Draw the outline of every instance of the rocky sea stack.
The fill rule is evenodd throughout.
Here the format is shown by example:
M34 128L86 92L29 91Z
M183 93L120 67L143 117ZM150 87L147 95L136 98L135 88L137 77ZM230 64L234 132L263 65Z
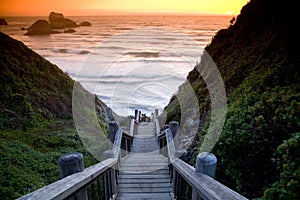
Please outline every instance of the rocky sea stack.
M57 29L72 28L78 27L78 25L72 20L64 17L63 14L59 13L51 12L49 16L50 27L53 29Z
M5 19L1 18L0 19L0 25L8 25L7 21Z
M83 21L85 22L82 22L78 25L81 26L91 26L91 23L87 21Z
M62 13L59 13L51 12L48 17L49 21L45 20L38 20L28 28L21 28L21 30L28 30L26 34L24 35L47 35L55 33L72 33L76 32L75 28L79 26L91 26L91 23L87 21L81 22L79 25L74 21L70 19L64 17ZM2 24L5 25L5 20L0 19L0 23L4 23ZM55 29L66 29L61 32L62 31L58 31Z
M56 32L54 31L50 28L50 23L49 25L48 21L44 20L39 20L37 21L29 27L26 34L24 35L48 35L54 33Z

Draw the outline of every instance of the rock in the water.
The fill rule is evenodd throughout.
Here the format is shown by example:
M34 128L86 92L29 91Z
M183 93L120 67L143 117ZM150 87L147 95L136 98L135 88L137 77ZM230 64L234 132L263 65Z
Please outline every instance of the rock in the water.
M55 33L50 27L50 23L49 25L48 21L44 20L37 20L36 22L29 27L27 33L24 35L48 35L54 33Z
M82 22L78 25L81 26L91 26L91 23L87 21L83 21L85 22Z
M49 16L49 21L50 23L53 22L60 20L63 20L64 18L63 14L59 13L51 12Z
M65 32L63 33L72 33L77 32L73 29L67 29L63 31Z
M0 19L0 25L8 25L8 24L5 19L1 18Z
M66 18L64 18L63 14L59 13L51 12L49 16L50 27L54 29L72 28L74 28L78 26L75 22L70 19Z

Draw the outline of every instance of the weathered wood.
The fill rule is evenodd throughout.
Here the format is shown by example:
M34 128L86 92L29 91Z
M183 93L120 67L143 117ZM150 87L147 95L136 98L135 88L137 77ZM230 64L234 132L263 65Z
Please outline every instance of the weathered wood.
M109 124L108 128L109 138L112 144L113 142L114 144L115 138L115 134L116 134L118 129L119 129L117 122L113 121L110 121Z
M139 179L161 179L170 178L169 173L166 173L161 171L157 172L159 171L155 171L152 173L138 174L136 173L131 171L127 172L121 171L120 174L119 178L122 179L136 179L134 180Z
M169 193L123 193L118 196L119 199L126 200L171 200L172 198L171 194Z
M123 187L119 186L119 191L120 195L122 193L169 193L171 192L170 183L169 186L165 187L161 188L163 187L156 187L153 185L152 185L149 187L139 187L141 186L133 187Z
M139 111L138 114L138 122L140 123L142 121L141 118L141 111Z
M141 199L153 200L164 199L168 200L174 199L173 191L177 199L185 198L187 183L193 190L192 200L205 199L246 200L246 198L230 189L207 175L202 173L207 173L213 177L215 173L208 173L212 170L206 170L211 166L215 167L215 163L210 161L204 164L198 161L199 169L196 170L191 166L177 158L179 154L175 147L172 131L168 128L160 135L159 123L157 119L151 123L140 123L138 127L135 120L131 121L129 133L125 133L119 127L113 135L111 128L111 133L114 137L114 142L112 150L106 152L107 159L80 172L76 173L20 198L18 200L55 199L63 199L71 197L87 188L87 186L96 181L99 183L99 178L104 176L105 189L106 193L104 198L108 199L113 198L113 194L118 193L117 199L122 200L134 200ZM168 159L158 153L158 141L162 142L166 145L165 150L168 154ZM132 149L135 153L131 153L123 159L119 158L124 154L120 154L121 144L127 151L131 151L129 147L133 138ZM172 172L172 184L170 176L169 165L171 166ZM118 169L118 177L116 177L116 169ZM121 168L118 167L121 160ZM118 182L117 189L115 183ZM141 119L139 111L139 120ZM157 129L154 129L154 123ZM160 136L158 140L156 136ZM191 192L191 188L187 191Z
M156 117L155 122L155 126L156 130L155 128L157 137L160 135L160 128L159 121Z
M135 113L135 119L138 120L138 110L136 108Z
M167 145L168 155L170 160L170 164L171 162L172 164L175 159L175 147L173 138L172 133L173 132L169 129L167 129L165 130Z
M115 191L115 184L116 180L115 173L115 168L117 164L119 159L121 143L123 138L129 146L132 139L132 136L122 132L115 122L112 122L110 128L110 139L114 141L112 148L112 150L107 151L105 155L107 159L101 162L86 169L82 172L76 173L56 182L46 186L40 189L29 194L19 198L20 199L33 199L31 200L40 199L64 199L70 196L73 196L79 192L83 191L88 185L95 181L101 176L105 176L105 191L110 194L104 194L107 196L111 196ZM107 173L106 175L103 174Z
M158 116L158 109L155 109L154 116L156 119Z
M67 153L60 157L58 161L60 169L60 175L61 179L73 174L76 173L84 171L84 161L82 153L74 152L72 153ZM76 194L76 198L82 200L87 200L88 198L86 189L85 189L80 192Z
M179 122L175 121L171 121L169 124L169 127L172 133L173 137L173 139L176 135L179 129Z
M136 131L135 124L135 120L133 119L131 119L129 133L129 134L132 138L135 134L135 129Z
M161 178L161 176L156 176L156 179L155 176L149 176L149 175L145 175L144 177L136 176L135 178L130 177L130 178L123 178L119 180L119 184L123 184L123 183L131 183L131 184L137 184L138 183L146 184L146 183L152 183L152 184L154 183L155 185L156 183L170 183L169 177L166 176L166 178ZM145 177L145 176L148 176L148 177Z
M203 152L199 154L198 154L196 158L196 166L195 168L196 172L202 173L207 175L213 178L215 177L215 173L216 169L217 159L212 153L207 152Z
M61 179L66 177L75 173L84 171L84 163L83 156L81 153L75 152L71 152L73 153L68 153L61 156L58 161L60 169L60 175Z
M227 187L210 177L206 175L201 173L197 173L194 168L183 161L179 159L176 159L172 164L174 168L197 192L202 197L206 199L213 200L246 200L246 198Z
M118 195L117 199L121 200L134 199L171 199L171 188L169 172L168 163L167 159L158 153L158 143L156 135L155 137L154 123L147 123L143 122L139 124L137 133L133 140L132 149L132 153L127 158L122 161L118 179L119 183L118 188Z
M154 123L147 123L143 122L139 124L137 133L139 134L135 135L132 145L132 152L137 153L144 153L157 151L159 147L158 146L157 138L154 134Z
M167 145L169 160L173 168L173 192L180 195L181 191L179 186L183 183L181 181L182 177L194 190L193 195L193 200L203 199L216 200L214 199L242 200L246 200L246 198L227 187L205 174L196 172L195 168L191 166L183 161L175 157L175 147L173 139L172 131L170 129L166 129L165 134ZM216 163L210 163L214 168ZM214 175L213 173L210 175Z
M115 135L115 139L113 144L112 151L113 151L116 158L119 158L121 143L123 133L121 129L119 128L116 133Z
M121 188L125 188L123 189L128 188L167 188L169 192L170 188L170 183L169 181L165 182L138 182L134 183L126 182L121 181L123 182L119 182L119 187Z
M39 200L44 199L59 200L64 199L80 190L85 187L118 163L116 158L110 158L90 167L85 169L83 172L79 172L46 186L42 188L27 195L21 197L17 200Z

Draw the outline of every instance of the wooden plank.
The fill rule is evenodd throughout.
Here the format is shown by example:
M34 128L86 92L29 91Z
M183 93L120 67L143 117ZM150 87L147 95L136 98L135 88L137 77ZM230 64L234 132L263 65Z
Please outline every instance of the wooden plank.
M124 170L120 171L120 175L137 175L135 174L144 175L157 175L155 174L160 175L169 175L169 171L166 170L162 171L163 170L157 171L148 171L144 173L139 172L139 173L132 171L122 171Z
M155 165L154 164L152 165L147 165L149 166L143 165L138 166L132 165L121 165L120 171L129 171L133 172L138 171L142 171L146 170L148 171L151 170L155 170L152 172L156 172L155 173L161 170L165 170L167 171L169 170L168 166L164 164L160 164L159 166L159 164ZM148 168L149 170L147 170Z
M128 200L171 200L172 198L171 194L167 193L144 193L146 194L140 193L123 193L118 195L117 199Z
M60 200L66 198L83 187L91 182L117 163L117 159L113 158L109 158L111 159L107 159L102 162L85 169L83 172L76 173L58 181L44 187L27 195L18 198L18 200L39 200L43 199Z
M122 175L131 174L151 174L149 175L154 174L169 174L167 170L163 171L159 171L159 173L156 169L158 168L149 169L145 168L143 170L135 171L122 169L122 173L121 173Z
M170 189L170 183L168 182L145 182L147 183L143 182L139 182L137 183L119 183L118 187L119 186L121 188L151 188L149 187L153 188L155 187L162 188L166 188Z
M220 200L218 199L227 200L246 200L246 198L227 187L220 183L214 179L204 174L198 173L196 172L194 168L183 161L178 159L176 159L172 164L175 169L198 193L208 199L213 200Z
M121 128L118 128L117 133L116 131L115 139L113 144L113 148L112 149L114 153L114 157L117 158L119 157L121 144L122 136L123 132L122 132Z
M159 154L158 155L156 151L154 154L154 152L152 153L132 153L128 156L133 158L130 159L135 158L142 159L151 157L152 156L154 158L163 159L167 160L168 159L163 156Z
M119 187L118 190L119 193L159 193L163 192L167 193L171 193L171 189L170 187L164 188L156 187L136 188L127 188Z
M159 121L156 117L155 120L155 125L156 133L157 137L158 137L160 133L160 128Z
M166 161L162 160L163 161L155 160L158 162L155 162L151 160L144 160L137 162L131 162L127 160L128 161L124 161L122 164L122 168L124 166L138 166L136 167L141 166L141 167L146 166L160 166L167 167L168 165L168 163Z
M134 173L136 174L123 174L119 176L119 179L136 179L134 180L139 179L161 179L170 178L169 174L138 174Z
M165 157L161 156L158 151L158 141L156 135L155 137L154 124L152 123L142 123L138 126L138 130L136 135L133 139L132 150L137 153L131 153L126 159L122 161L120 170L120 174L118 178L119 183L118 188L118 200L137 199L141 200L144 199L171 199L171 188L169 172L168 161Z
M124 178L118 180L119 184L126 183L170 183L170 181L169 177L165 178L160 177L158 178L143 178L137 179L139 178L134 179L130 178Z
M132 138L134 135L135 126L134 128L135 125L135 119L131 119L130 126L129 134Z
M140 157L142 158L134 157L129 158L131 159L127 159L122 162L123 163L127 163L132 162L136 163L151 162L151 163L155 162L168 163L166 159L162 159L158 157L154 158L156 157L151 158L147 157Z
M173 138L172 133L170 129L168 129L165 131L166 135L167 145L168 149L168 153L170 160L171 164L175 158L175 147Z

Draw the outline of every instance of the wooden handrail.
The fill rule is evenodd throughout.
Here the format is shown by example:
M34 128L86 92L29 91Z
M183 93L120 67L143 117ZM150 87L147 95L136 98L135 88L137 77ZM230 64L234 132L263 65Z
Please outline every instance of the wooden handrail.
M190 196L189 198L193 200L201 199L210 200L222 199L223 200L244 200L248 199L241 195L222 184L211 177L205 174L197 172L196 169L178 158L176 158L176 150L173 138L172 132L169 128L163 131L165 132L159 134L159 141L165 144L166 142L166 147L164 145L160 145L160 148L167 148L167 155L165 150L160 151L165 155L168 156L172 173L171 179L173 187L173 191L175 198L179 200L188 198L185 196ZM159 124L155 127L159 128Z
M18 200L39 200L44 199L59 200L64 199L79 191L85 187L104 174L108 170L116 165L118 161L117 158L111 158L103 161L97 164L85 169L83 172L79 172L46 186L40 189L22 197L18 198Z
M67 199L72 198L82 193L82 191L87 191L87 187L91 187L92 197L94 194L94 183L99 187L101 180L104 186L105 199L111 199L116 193L116 189L115 187L118 182L118 164L122 155L121 148L125 143L126 152L131 148L127 149L127 145L131 145L131 142L136 130L136 121L133 119L130 124L130 128L129 133L125 133L119 128L117 129L112 148L107 154L113 156L99 163L84 169L84 171L73 174L31 193L21 197L17 200L59 199ZM195 200L199 199L212 200L218 199L243 200L247 199L204 173L200 173L193 167L181 160L177 158L177 154L172 132L169 128L160 133L159 123L155 121L159 141L163 141L164 150L164 155L168 156L170 164L171 174L171 180L173 187L173 192L176 200L185 199L190 199ZM86 199L87 193L85 192L83 199ZM155 120L159 120L156 117ZM103 179L100 180L101 176Z
M179 159L175 159L173 163L172 164L174 170L181 175L181 176L196 192L200 197L204 199L215 200L221 200L219 199L226 200L246 200L246 198L239 194L205 174L201 173L197 173L193 167L183 161Z
M112 151L114 152L114 157L117 158L119 157L121 147L121 143L123 134L123 130L122 132L121 128L118 128L117 132L116 133L115 139L113 145Z
M160 128L159 121L156 117L155 120L156 134L158 138L160 134Z
M168 156L169 158L170 163L173 163L176 158L175 157L175 150L176 152L174 142L171 130L170 129L166 129L165 131L165 135L167 143Z
M122 155L121 148L123 148L126 152L130 150L131 143L135 130L129 130L129 134L123 132L121 128L118 128L115 134L113 146L108 155L112 157L106 159L101 162L87 168L83 170L85 171L75 173L51 184L46 186L26 195L19 198L18 200L33 200L48 199L46 200L67 199L76 196L77 194L84 190L90 185L96 181L97 181L99 187L99 178L104 177L102 181L104 181L106 185L104 190L110 194L105 194L105 198L111 198L112 193L116 192L114 189L117 179L116 173L118 169L118 164ZM131 126L130 125L130 129L135 128L135 126ZM124 142L125 147L121 147ZM133 125L136 123L133 120Z
M129 135L132 137L136 134L138 122L134 119L131 119L129 131Z

